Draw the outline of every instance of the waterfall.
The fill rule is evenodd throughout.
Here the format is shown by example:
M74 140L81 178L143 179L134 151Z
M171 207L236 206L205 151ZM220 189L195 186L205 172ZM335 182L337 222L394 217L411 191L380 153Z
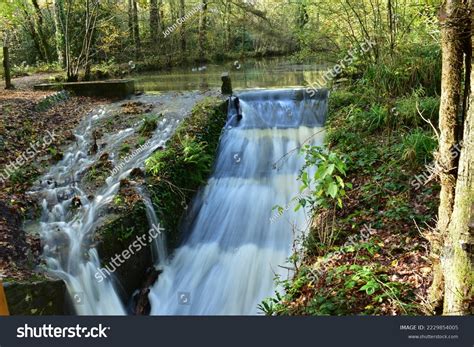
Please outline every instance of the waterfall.
M283 276L288 272L283 268L291 253L294 239L307 223L304 211L293 212L292 198L299 194L298 174L304 160L298 153L298 148L305 144L321 145L323 138L323 126L327 111L327 91L321 91L311 98L303 89L293 90L266 90L239 93L241 117L235 117L239 113L234 106L229 107L228 123L222 136L217 159L213 173L190 207L183 228L186 236L181 245L170 258L150 292L149 297L154 315L228 315L257 314L257 305L276 290L273 279L277 273ZM272 209L274 205L292 206L280 216L274 216Z
M152 249L152 253L153 261L155 265L162 265L166 261L168 252L166 242L165 233L161 233L155 238L153 238ZM146 210L147 219L149 224L150 228L157 227L160 225L157 215L150 197L148 191L146 191L145 187L139 187L138 191L143 200Z
M72 303L77 314L86 315L118 315L126 313L125 309L111 279L97 280L96 274L101 265L92 237L99 220L101 211L110 203L118 191L120 184L120 180L128 177L133 168L143 167L143 162L160 146L164 146L166 141L173 133L179 122L178 117L159 119L156 130L145 146L126 161L111 157L116 168L107 179L103 187L99 189L93 197L89 196L81 185L81 178L88 167L99 159L103 153L112 153L123 141L136 132L136 128L125 129L105 137L105 147L95 155L89 153L93 140L93 129L98 120L116 115L116 104L108 108L100 109L86 118L75 131L76 142L65 151L63 159L53 167L42 179L39 186L31 193L42 196L42 213L40 234L44 247L43 255L49 271L65 281ZM143 194L144 202L147 208L147 215L151 223L158 223L150 201L147 195ZM154 247L154 256L167 256L159 239ZM73 208L73 204L80 200L80 208Z

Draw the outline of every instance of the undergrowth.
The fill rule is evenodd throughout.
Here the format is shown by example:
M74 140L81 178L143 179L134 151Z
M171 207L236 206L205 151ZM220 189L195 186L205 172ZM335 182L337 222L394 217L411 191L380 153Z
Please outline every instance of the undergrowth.
M327 205L311 209L312 224L298 243L303 247L295 247L295 252L289 260L295 266L293 276L288 279L275 278L279 289L274 296L263 301L258 308L267 315L399 315L428 313L423 303L431 280L431 266L427 256L427 241L421 237L418 227L432 224L436 214L438 183L432 182L416 190L410 184L414 176L420 174L433 159L433 154L437 147L437 139L433 128L437 121L439 106L440 68L439 51L429 47L413 51L391 62L369 66L353 75L361 77L330 93L329 112L326 127L326 151L336 157L344 158L344 174L341 178L346 186L353 185L340 197L339 207L330 219L331 237L323 240L318 230L328 217ZM310 187L312 193L318 194L314 187L320 187L327 178L320 176L320 183ZM307 166L317 166L322 163L307 162ZM318 196L326 196L320 192Z

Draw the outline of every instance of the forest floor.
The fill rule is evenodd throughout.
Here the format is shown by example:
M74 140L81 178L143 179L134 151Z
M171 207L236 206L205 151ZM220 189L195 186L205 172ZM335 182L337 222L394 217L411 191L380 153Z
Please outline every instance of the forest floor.
M0 279L4 277L23 279L31 276L40 254L40 244L37 236L24 234L22 223L25 216L35 215L34 205L30 200L26 192L33 182L52 164L61 158L61 147L75 138L72 131L83 117L104 101L97 99L78 97L71 97L65 100L55 101L50 98L51 92L19 90L3 91L0 95L0 158ZM44 75L34 75L13 80L17 87L28 89L46 76Z
M58 75L54 73L34 73L34 74L26 76L17 77L12 79L12 84L14 85L15 89L20 91L33 90L34 85L35 85L43 83L48 83L50 80L50 78L56 75Z

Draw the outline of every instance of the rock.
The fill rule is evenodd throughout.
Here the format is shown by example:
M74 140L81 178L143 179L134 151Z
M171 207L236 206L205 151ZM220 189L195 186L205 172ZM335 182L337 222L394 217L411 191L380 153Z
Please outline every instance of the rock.
M143 178L145 177L145 173L139 168L134 168L131 172L130 174L130 178L134 179L137 178Z
M163 270L158 270L153 267L147 268L147 277L141 289L138 294L134 298L136 303L135 310L135 315L149 315L151 310L151 306L148 297L149 291L150 293L150 288L157 280L162 271Z
M5 282L4 287L9 309L11 315L63 315L68 313L65 303L67 298L67 290L64 282L60 280L43 277L38 278L30 281L19 281Z
M232 89L231 80L228 72L226 72L221 75L222 85L221 89L221 93L225 95L231 95L232 93Z

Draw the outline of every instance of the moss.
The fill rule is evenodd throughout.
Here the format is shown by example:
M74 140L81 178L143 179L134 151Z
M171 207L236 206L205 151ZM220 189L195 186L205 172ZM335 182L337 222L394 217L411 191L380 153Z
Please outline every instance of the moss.
M143 122L139 130L139 134L143 137L150 137L153 133L157 127L157 121L159 117L162 117L161 113L159 116L153 115L146 116L143 120Z
M10 314L15 315L59 315L66 314L66 287L63 281L60 280L47 278L42 275L36 275L25 281L6 281L4 284L7 301L9 308Z
M218 98L208 98L194 106L191 114L179 127L168 143L166 149L155 152L147 162L148 181L151 190L152 200L158 211L159 217L167 234L168 246L172 248L176 246L179 240L179 223L188 203L190 202L194 195L210 174L217 152L221 132L225 124L227 107L225 102Z
M88 168L84 176L83 181L89 191L94 191L98 188L104 185L106 180L110 175L113 168L113 164L109 159L109 155L106 153L100 157L99 161L98 161Z
M98 242L98 250L103 267L107 266L115 255L121 254L124 250L129 249L130 245L140 236L148 232L149 228L144 204L140 201L129 204L125 202L125 198L121 196L120 200L116 198L114 202L119 201L119 206L114 204L117 209L114 213L107 216L108 219L97 229L95 236ZM126 261L118 267L114 274L117 278L123 290L124 298L130 297L134 290L140 287L141 283L145 280L146 276L145 270L152 265L152 254L148 245L134 254Z

